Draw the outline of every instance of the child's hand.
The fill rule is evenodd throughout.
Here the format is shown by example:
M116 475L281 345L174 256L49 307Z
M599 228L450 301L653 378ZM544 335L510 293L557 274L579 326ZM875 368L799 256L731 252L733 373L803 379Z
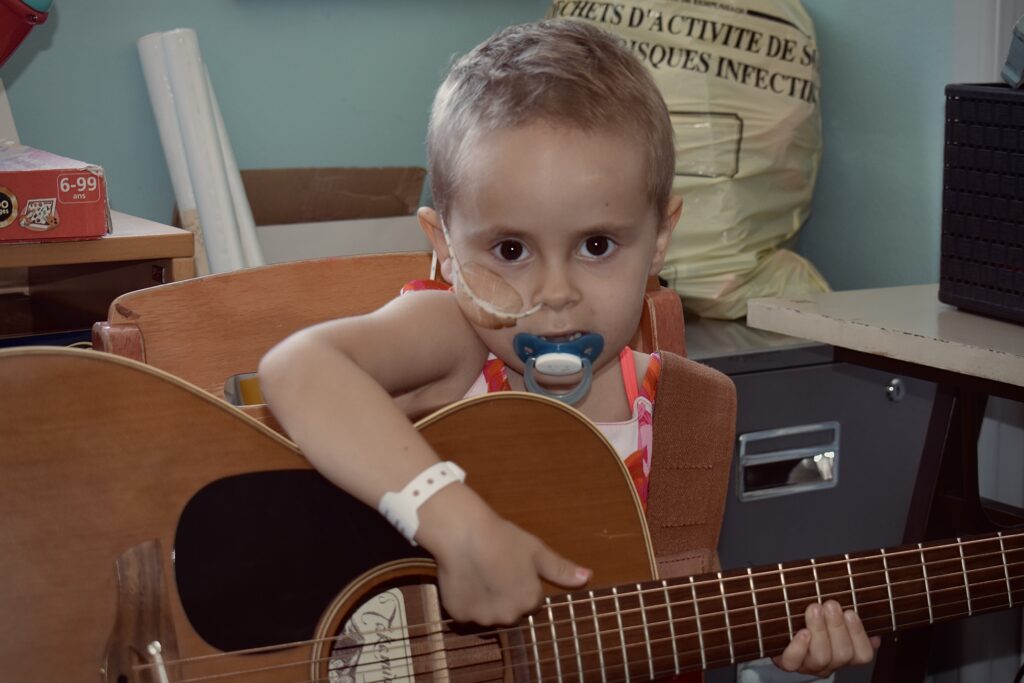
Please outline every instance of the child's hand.
M870 663L874 657L874 650L880 646L880 638L874 636L869 638L860 619L852 609L843 612L838 602L830 600L822 604L817 603L809 605L805 611L806 628L799 630L783 653L772 659L777 666L786 671L825 677L841 667Z
M433 505L433 499L421 508L421 531L416 539L435 556L438 566L440 595L444 608L454 620L482 625L511 624L539 605L543 597L541 578L567 589L583 586L592 573L557 554L538 539L495 513L467 487L455 484L438 493L436 499L447 493L444 507ZM446 520L434 519L435 515L444 515Z

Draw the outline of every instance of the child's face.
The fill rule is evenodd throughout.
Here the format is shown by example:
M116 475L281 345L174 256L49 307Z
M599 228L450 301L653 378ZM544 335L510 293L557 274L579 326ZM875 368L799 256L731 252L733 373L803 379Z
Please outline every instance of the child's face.
M558 341L577 332L602 334L606 345L594 370L612 361L632 337L638 325L647 277L660 269L682 203L674 197L662 221L647 195L645 158L635 142L609 133L589 132L537 123L484 135L473 146L461 171L448 223L451 245L460 263L481 266L500 277L517 291L525 309L539 304L539 311L502 330L475 326L487 347L520 374L524 366L513 351L512 338L524 331ZM428 232L442 261L449 255L435 224ZM552 387L577 381L571 378L548 378ZM444 275L451 277L449 262Z

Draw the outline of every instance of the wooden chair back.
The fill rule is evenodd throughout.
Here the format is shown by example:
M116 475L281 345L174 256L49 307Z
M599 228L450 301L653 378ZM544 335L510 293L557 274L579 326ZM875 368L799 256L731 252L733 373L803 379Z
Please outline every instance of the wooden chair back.
M158 367L223 399L226 380L234 376L255 371L261 358L273 345L299 329L325 320L371 312L396 296L407 281L430 278L431 258L429 251L351 256L285 263L201 277L127 293L112 301L106 321L93 325L93 348L128 357ZM662 349L685 355L682 308L678 295L651 278L645 298L641 322L633 341L633 347L647 352ZM260 409L247 409L253 416L275 426Z

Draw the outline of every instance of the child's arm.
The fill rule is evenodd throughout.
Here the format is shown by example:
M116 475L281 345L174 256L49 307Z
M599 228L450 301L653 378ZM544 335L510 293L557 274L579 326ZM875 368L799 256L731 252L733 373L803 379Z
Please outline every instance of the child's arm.
M277 418L313 465L330 480L375 509L385 492L397 491L439 458L411 424L407 415L420 414L460 398L482 367L488 352L459 312L453 296L439 292L423 292L402 296L372 314L324 323L298 332L276 346L261 360L259 372L262 391ZM540 603L540 577L567 588L582 585L590 574L548 549L536 538L498 516L471 490L472 480L447 486L421 505L416 541L433 554L439 565L439 583L444 606L454 619L484 624L512 622Z
M822 604L810 604L805 611L806 628L799 630L783 653L774 658L775 665L784 670L825 677L842 667L870 663L873 659L875 649L879 648L880 640L877 636L869 638L860 619L853 610L843 611L837 601L829 600Z

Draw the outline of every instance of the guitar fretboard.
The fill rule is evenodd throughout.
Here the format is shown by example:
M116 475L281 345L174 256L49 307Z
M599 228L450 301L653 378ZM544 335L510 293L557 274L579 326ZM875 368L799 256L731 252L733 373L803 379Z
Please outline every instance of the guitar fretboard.
M774 655L781 652L804 623L803 614L807 604L831 599L857 611L870 635L881 634L1013 607L1024 601L1024 533L999 533L989 535L690 577L553 596L522 625L522 647L529 678L539 681L586 682L642 681Z

